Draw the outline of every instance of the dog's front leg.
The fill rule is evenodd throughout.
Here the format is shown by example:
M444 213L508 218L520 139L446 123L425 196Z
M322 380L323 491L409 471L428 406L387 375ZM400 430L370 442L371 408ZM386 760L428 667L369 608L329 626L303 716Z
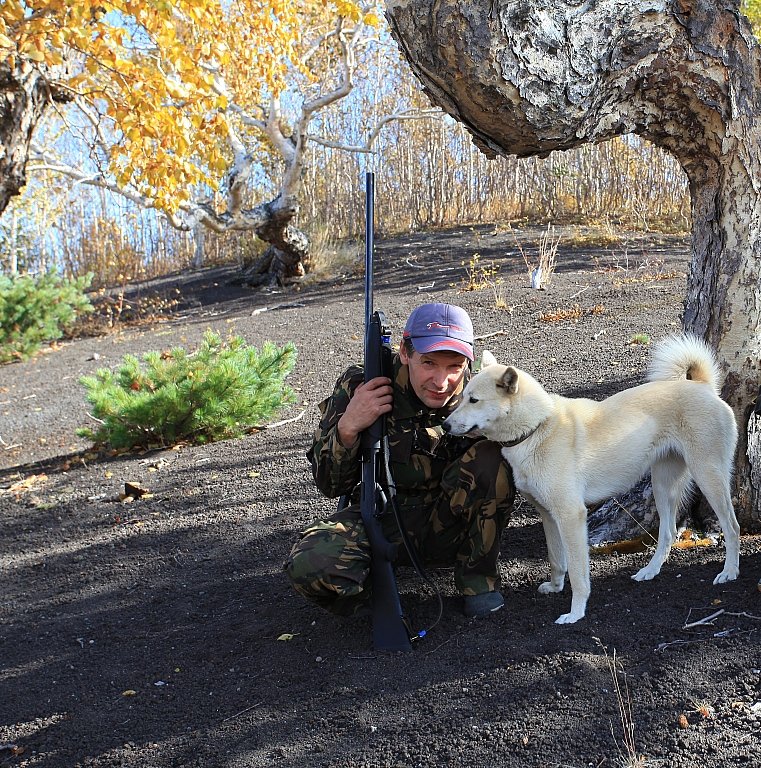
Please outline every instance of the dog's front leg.
M564 587L567 564L566 552L558 526L552 515L540 505L536 504L537 509L541 517L545 535L551 572L549 581L544 582L537 588L541 594L547 594L561 592Z
M590 593L590 570L587 529L587 511L585 505L580 502L576 504L553 509L551 513L558 525L560 536L565 546L569 579L572 591L571 612L561 615L555 622L561 624L573 623L584 617L587 603Z

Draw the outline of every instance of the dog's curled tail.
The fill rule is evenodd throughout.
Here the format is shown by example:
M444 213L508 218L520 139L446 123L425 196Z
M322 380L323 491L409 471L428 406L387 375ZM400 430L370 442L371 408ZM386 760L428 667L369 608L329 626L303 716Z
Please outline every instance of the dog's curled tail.
M655 345L652 352L647 374L648 381L689 379L710 385L716 393L720 393L722 377L715 355L707 343L699 337L689 334L682 334L667 337Z

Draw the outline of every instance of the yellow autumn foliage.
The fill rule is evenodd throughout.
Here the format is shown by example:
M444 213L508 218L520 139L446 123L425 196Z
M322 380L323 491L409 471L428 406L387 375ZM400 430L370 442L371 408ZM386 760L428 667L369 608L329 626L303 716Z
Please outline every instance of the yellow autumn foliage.
M761 0L742 0L740 4L741 11L745 14L751 23L754 33L758 39L761 37Z
M191 186L205 183L215 189L229 162L223 150L228 130L226 110L231 100L248 105L266 94L283 90L290 67L309 75L300 46L304 25L318 19L328 22L338 16L359 20L361 7L353 0L204 0L5 0L0 3L0 60L16 72L30 66L41 67L54 85L90 105L109 120L114 139L110 169L121 185L132 184L166 210L175 210L188 197Z

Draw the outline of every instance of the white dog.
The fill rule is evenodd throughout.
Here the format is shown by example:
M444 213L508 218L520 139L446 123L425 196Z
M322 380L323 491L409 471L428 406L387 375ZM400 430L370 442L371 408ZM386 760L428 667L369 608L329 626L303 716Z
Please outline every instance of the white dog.
M599 402L582 398L567 398L546 392L532 376L516 368L497 364L492 354L484 351L481 371L467 384L460 404L443 425L445 430L459 436L475 431L503 444L502 454L512 467L517 490L536 506L543 520L551 569L551 580L538 587L541 593L561 592L567 571L572 589L571 611L558 617L557 623L574 623L583 617L590 592L589 559L586 518L587 506L629 490L649 469L660 522L657 548L650 562L632 577L638 581L651 579L659 573L676 538L676 515L692 478L718 516L725 542L725 564L714 585L736 579L739 573L739 529L729 493L737 429L732 409L719 398L719 368L709 347L697 336L670 336L654 348L647 383L623 391Z

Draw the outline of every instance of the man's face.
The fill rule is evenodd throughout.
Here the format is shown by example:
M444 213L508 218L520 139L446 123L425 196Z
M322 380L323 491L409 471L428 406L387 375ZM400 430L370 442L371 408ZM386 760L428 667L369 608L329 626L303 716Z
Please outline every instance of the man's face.
M437 409L447 404L451 398L461 390L464 376L468 366L468 359L463 355L450 351L438 351L420 354L416 352L408 356L404 343L400 349L400 360L408 366L410 383L416 395L428 408Z

